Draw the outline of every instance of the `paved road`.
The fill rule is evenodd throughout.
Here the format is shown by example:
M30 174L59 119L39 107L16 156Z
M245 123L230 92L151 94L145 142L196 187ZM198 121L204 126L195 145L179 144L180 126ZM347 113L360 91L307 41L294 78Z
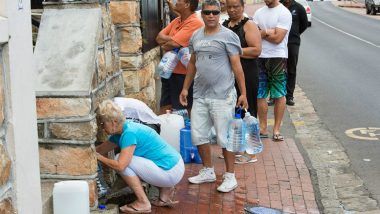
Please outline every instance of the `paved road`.
M313 13L313 26L307 30L303 36L299 61L299 68L298 83L313 103L317 113L346 149L351 161L354 171L364 180L365 184L376 200L380 201L380 81L380 21L359 15L350 13L334 6L329 2L314 2L310 3ZM346 130L362 127L378 127L377 131L371 129L368 133L352 132L357 136L370 138L378 140L362 140L349 137L345 134Z

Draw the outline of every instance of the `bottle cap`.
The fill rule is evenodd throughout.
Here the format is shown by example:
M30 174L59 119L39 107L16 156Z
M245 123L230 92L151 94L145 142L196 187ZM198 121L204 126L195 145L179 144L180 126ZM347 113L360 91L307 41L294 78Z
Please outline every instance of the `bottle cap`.
M235 114L235 118L241 118L241 116L242 108L240 107L236 110Z

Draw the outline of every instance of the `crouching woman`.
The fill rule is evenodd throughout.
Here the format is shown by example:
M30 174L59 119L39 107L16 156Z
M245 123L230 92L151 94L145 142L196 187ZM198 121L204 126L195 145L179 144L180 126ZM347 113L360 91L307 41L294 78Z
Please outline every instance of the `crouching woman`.
M173 200L175 188L174 187L182 179L184 172L184 164L180 155L173 147L168 144L152 129L146 126L130 121L126 121L120 108L110 100L106 100L99 105L98 116L100 124L106 133L110 135L109 140L103 143L97 147L97 159L118 172L127 184L135 193L137 200L120 208L123 213L149 213L151 210L151 204L141 184L140 180L160 188L160 194L158 199L152 202L153 205L160 206L171 206L179 202ZM116 156L115 160L109 159L103 155L115 147L116 144L121 150L120 154Z

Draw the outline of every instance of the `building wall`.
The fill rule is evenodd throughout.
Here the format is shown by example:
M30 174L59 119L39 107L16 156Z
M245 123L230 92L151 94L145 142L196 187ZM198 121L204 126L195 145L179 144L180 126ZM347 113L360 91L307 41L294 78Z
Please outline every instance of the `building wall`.
M97 192L95 179L97 175L97 162L95 150L95 142L100 141L96 115L96 109L101 101L124 94L122 74L120 69L119 50L114 29L109 12L109 6L107 2L101 4L97 1L87 0L81 2L63 1L45 1L34 54L36 60L37 76L36 99L37 113L39 152L43 207L43 213L50 214L53 208L52 195L54 183L65 180L84 180L88 182L90 193L90 206L94 209L97 205Z
M11 174L11 167L12 165L7 146L10 143L7 143L5 133L7 132L7 128L6 124L7 116L5 110L5 106L6 104L4 94L5 87L4 86L4 67L9 64L3 57L3 53L7 52L7 43L3 43L0 47L0 213L4 213L9 212L6 210L13 210L13 206L12 202L14 195L12 189L12 181L10 180Z
M152 49L144 53L142 51L142 47L144 40L141 29L142 25L140 10L141 4L140 0L116 0L110 2L110 8L112 21L116 28L116 34L118 39L120 50L120 57L121 67L123 74L125 92L125 96L135 98L143 101L154 110L157 111L157 97L156 93L157 89L156 84L159 79L155 74L155 70L160 58L160 51L158 47Z

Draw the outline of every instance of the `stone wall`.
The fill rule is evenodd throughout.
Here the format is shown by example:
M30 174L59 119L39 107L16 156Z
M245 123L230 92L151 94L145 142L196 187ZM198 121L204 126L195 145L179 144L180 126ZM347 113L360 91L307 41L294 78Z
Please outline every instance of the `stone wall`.
M11 172L12 162L7 147L7 142L5 134L7 133L7 115L5 111L5 107L6 103L5 94L6 87L4 86L5 80L5 68L8 63L6 57L2 57L6 54L7 44L0 44L0 214L10 214L13 210L12 199L14 196L12 190L12 183L10 179L12 173Z
M116 0L110 2L110 10L113 24L116 26L116 34L119 42L121 67L123 74L124 84L126 97L130 97L138 99L144 102L155 111L157 111L157 104L156 83L160 81L156 75L155 77L155 70L160 58L160 51L158 47L150 50L145 53L142 53L142 46L144 39L141 30L140 0Z
M43 213L52 213L52 190L55 182L71 179L79 179L88 181L90 189L90 207L97 206L97 191L96 187L97 163L94 144L97 140L98 129L95 112L97 107L102 100L124 94L122 74L120 69L119 50L114 29L109 12L109 5L105 3L100 5L97 1L90 1L70 3L64 1L59 3L55 2L45 3L36 45L35 52L37 67L37 103L38 130L43 208Z

